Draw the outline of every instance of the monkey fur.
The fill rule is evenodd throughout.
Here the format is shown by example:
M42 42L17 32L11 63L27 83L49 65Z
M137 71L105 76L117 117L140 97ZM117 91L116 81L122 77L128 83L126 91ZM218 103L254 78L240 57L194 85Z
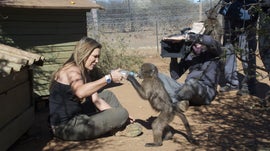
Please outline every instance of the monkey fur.
M139 82L132 76L128 76L127 78L132 84L142 99L148 100L151 106L155 111L160 112L158 116L153 122L151 126L152 126L154 141L153 143L146 143L145 146L147 147L158 146L162 146L162 142L163 140L162 136L167 136L162 133L170 126L168 124L172 121L175 115L176 115L181 119L184 124L185 128L186 128L188 141L194 144L196 144L195 140L193 139L191 130L188 121L186 117L183 113L177 106L176 104L172 103L172 101L169 95L165 89L162 82L158 77L158 70L156 66L150 63L144 63L141 67L139 74L138 73L139 78L143 79L143 80L140 85Z
M203 34L207 35L211 35L214 39L220 42L221 40L221 34L223 31L222 27L218 19L218 13L217 13L221 6L221 3L218 3L217 5L210 9L205 12L205 13L207 17L205 21L204 22L205 30Z

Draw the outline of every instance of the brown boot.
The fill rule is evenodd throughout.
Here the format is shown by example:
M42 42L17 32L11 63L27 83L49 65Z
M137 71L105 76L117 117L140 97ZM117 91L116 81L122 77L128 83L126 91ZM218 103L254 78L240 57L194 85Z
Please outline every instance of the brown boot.
M177 106L182 112L186 112L188 110L189 106L189 100L182 100L178 102L177 101Z

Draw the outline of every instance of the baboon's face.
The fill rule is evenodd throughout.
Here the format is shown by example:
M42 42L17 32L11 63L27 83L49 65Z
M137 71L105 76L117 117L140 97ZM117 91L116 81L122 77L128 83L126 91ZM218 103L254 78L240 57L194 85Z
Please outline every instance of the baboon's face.
M148 78L157 77L158 73L158 69L157 68L154 64L148 63L144 63L141 67L140 73L139 74L139 78L143 79Z

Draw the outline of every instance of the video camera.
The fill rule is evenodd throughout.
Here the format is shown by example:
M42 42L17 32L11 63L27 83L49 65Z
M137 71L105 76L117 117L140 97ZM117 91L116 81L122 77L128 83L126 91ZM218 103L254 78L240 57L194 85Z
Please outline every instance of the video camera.
M178 41L174 40L162 40L160 41L161 45L161 57L181 58L183 58L187 56L188 53L189 55L190 49L186 46L188 46L191 44L183 40ZM180 34L174 34L167 37L170 37L180 35L184 35L189 33L187 32L191 30L191 28L185 28L183 29L182 29Z

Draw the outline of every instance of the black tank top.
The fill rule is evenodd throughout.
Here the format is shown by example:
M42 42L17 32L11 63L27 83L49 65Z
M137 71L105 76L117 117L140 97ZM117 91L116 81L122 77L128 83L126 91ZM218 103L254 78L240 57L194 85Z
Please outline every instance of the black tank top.
M49 104L50 124L55 126L57 125L66 123L68 121L76 115L81 114L82 112L82 106L79 100L74 94L71 89L71 86L69 85L62 84L56 81L53 81L50 91Z

